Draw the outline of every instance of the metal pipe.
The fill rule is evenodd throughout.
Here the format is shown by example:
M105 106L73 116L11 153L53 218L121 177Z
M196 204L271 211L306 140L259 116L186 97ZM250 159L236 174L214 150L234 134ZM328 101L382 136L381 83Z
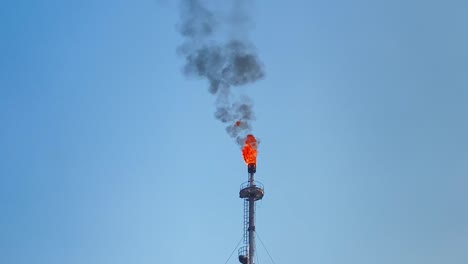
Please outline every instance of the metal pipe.
M249 235L249 243L248 264L254 264L255 243L255 202L254 197L250 197L249 200L249 225L248 229ZM249 179L250 185L251 187L254 186L254 173L252 172L251 171Z

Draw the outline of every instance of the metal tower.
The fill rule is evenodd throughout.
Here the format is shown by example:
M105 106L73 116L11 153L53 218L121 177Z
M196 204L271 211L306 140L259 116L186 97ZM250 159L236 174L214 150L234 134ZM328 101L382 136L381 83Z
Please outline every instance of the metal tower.
M263 184L254 180L254 175L256 171L256 164L250 163L248 165L249 181L242 184L241 189L239 194L240 198L244 199L244 246L239 249L238 254L239 261L243 264L254 264L255 244L255 201L261 200L264 195L264 191Z

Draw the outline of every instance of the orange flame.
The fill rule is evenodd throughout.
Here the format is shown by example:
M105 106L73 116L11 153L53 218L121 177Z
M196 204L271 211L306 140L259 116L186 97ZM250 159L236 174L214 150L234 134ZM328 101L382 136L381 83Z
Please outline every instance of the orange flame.
M235 127L236 125L237 127L242 125L242 121L238 120L240 121L236 121L235 123Z
M242 151L244 159L247 164L256 164L256 162L258 151L257 152L258 143L256 139L253 135L250 134L246 137L244 146Z

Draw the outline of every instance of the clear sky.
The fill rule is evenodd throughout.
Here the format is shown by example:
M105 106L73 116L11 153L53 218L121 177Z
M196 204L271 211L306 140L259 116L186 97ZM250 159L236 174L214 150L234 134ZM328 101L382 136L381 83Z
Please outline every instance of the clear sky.
M17 0L1 2L0 15L0 263L17 264L224 263L242 235L242 202L238 197L238 186L248 178L240 151L213 116L214 102L205 81L185 78L182 73L183 60L175 50L183 42L177 31L179 7L176 1ZM306 0L279 1L257 0L251 12L255 27L249 34L265 66L266 79L237 92L249 94L255 103L254 133L261 139L257 178L265 184L265 199L258 204L257 230L277 264L294 263L346 264L468 264L468 1L436 1ZM259 263L271 263L259 243ZM237 263L235 255L229 263Z

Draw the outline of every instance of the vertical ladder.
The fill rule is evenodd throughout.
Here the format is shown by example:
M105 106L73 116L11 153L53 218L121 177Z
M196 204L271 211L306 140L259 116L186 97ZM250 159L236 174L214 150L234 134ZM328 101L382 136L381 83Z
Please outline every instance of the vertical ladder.
M248 245L248 236L249 218L249 203L247 199L244 199L244 239L243 241L245 245Z

